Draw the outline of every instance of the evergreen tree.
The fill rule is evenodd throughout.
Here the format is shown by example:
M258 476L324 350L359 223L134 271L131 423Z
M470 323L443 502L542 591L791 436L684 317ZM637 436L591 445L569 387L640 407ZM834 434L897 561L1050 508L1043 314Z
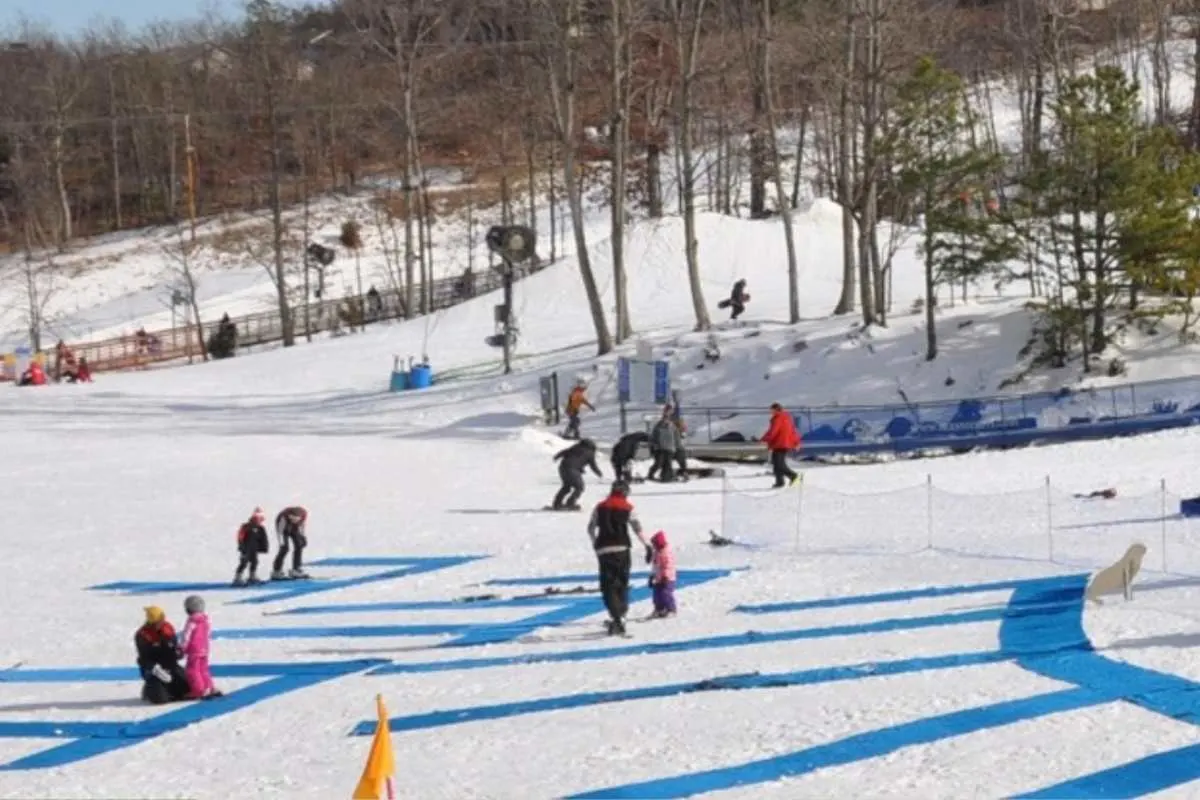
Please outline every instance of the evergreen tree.
M1131 181L1126 187L1120 246L1123 265L1131 285L1131 314L1139 318L1160 318L1169 314L1182 314L1181 336L1186 340L1193 338L1191 328L1195 321L1194 300L1200 292L1200 220L1196 213L1195 187L1200 187L1200 155L1185 149L1171 132L1159 129L1153 132L1141 146ZM1138 305L1137 288L1149 290L1166 296L1168 302L1145 306Z
M1046 337L1056 363L1063 363L1076 342L1082 347L1086 371L1092 366L1090 356L1108 347L1115 326L1110 312L1123 289L1131 288L1123 257L1137 244L1127 235L1138 218L1140 198L1131 190L1158 168L1154 148L1144 149L1139 146L1151 140L1139 122L1139 87L1117 67L1099 67L1095 73L1065 79L1050 107L1051 143L1024 178L1016 225L1027 240L1035 240L1041 263L1053 276L1054 290L1042 304Z
M920 60L898 89L885 138L885 152L894 169L895 188L901 202L924 213L921 246L925 270L926 360L935 360L938 346L935 323L938 285L952 280L974 281L1017 255L1014 243L985 201L988 186L1002 168L999 154L976 147L970 134L973 118L963 101L965 96L959 77L927 57Z

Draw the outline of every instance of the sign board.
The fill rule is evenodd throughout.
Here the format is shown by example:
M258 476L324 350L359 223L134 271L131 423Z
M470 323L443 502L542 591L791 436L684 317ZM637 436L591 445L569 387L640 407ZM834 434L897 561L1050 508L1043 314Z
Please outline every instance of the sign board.
M669 364L665 361L643 361L635 359L620 358L618 364L618 394L620 403L649 404L664 404L670 401Z
M551 411L555 409L557 404L554 395L554 380L552 376L543 376L539 378L539 384L541 404L542 411Z

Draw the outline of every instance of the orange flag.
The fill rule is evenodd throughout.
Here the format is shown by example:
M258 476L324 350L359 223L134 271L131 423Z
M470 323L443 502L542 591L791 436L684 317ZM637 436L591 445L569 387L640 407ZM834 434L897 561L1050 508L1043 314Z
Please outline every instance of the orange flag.
M395 765L391 742L389 721L386 709L381 695L376 695L378 720L377 728L361 779L351 800L395 800L393 780Z

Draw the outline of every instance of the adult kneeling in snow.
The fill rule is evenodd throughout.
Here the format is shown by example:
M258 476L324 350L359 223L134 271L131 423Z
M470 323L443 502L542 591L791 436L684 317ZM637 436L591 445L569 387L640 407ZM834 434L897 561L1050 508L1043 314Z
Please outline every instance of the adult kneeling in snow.
M185 670L180 664L176 647L176 633L172 625L166 620L164 611L159 606L145 607L146 621L135 634L135 643L137 650L137 663L144 682L141 694L142 699L154 705L186 699L190 689Z

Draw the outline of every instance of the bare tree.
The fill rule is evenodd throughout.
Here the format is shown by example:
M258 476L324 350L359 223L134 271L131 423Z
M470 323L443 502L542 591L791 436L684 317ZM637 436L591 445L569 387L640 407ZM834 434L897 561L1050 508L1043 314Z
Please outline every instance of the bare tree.
M615 343L620 344L633 333L630 318L624 250L626 225L627 159L630 137L630 119L632 96L632 35L635 24L633 3L629 0L610 0L609 19L609 65L610 69L609 144L611 168L611 246L615 301Z
M204 361L209 360L204 334L204 330L197 292L198 287L195 273L193 257L198 247L196 240L184 234L184 226L176 225L173 235L173 241L163 247L162 251L172 263L178 280L178 291L191 314L197 338L199 351ZM191 361L191 350L189 345L188 352Z
M535 57L546 78L554 128L563 150L564 189L570 213L579 268L596 334L598 355L605 355L613 349L613 342L596 282L587 245L577 136L579 123L577 106L579 86L583 73L581 66L584 32L580 0L532 0L529 9L535 21Z
M756 82L762 84L762 110L768 148L770 173L775 189L777 210L782 223L787 255L789 294L789 322L793 324L800 322L798 268L792 210L784 183L774 99L771 64L772 18L772 0L758 0L758 30L755 49L758 55Z
M297 69L291 44L286 31L284 12L270 0L251 0L248 8L249 62L257 67L258 88L263 106L263 118L269 162L269 181L268 185L272 238L272 269L282 330L282 345L289 347L295 344L294 323L290 301L285 250L286 227L283 218L282 184L284 177L284 133L283 104Z
M697 80L701 39L705 18L706 0L667 0L669 19L679 59L679 83L675 94L675 114L674 125L680 172L679 177L680 202L684 225L685 249L689 280L697 331L707 330L712 326L700 278L696 217L696 166L693 146L694 96Z
M426 273L425 252L417 243L425 238L427 230L420 210L426 206L424 195L418 196L427 186L421 154L416 99L423 60L429 57L428 46L448 15L457 9L453 3L436 0L361 0L356 8L358 18L357 29L369 48L384 59L390 68L392 85L381 94L382 102L400 125L403 139L402 184L405 225L404 229L406 312L410 316L415 308L416 268L419 264L422 272L420 306L423 313L429 313L431 278ZM419 232L414 230L414 223L422 226Z

